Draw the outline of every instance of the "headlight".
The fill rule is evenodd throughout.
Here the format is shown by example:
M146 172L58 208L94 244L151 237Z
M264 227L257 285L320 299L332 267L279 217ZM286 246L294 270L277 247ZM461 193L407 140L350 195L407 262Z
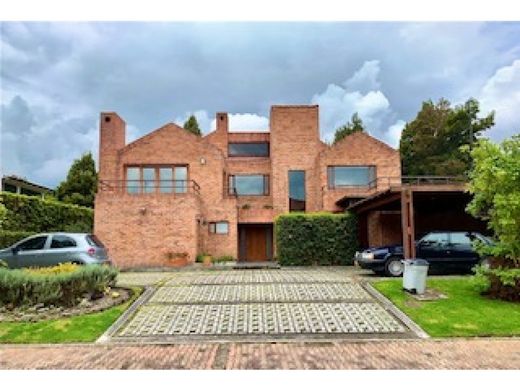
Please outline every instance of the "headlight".
M362 258L366 260L373 260L374 258L374 254L370 252L366 252L362 253Z

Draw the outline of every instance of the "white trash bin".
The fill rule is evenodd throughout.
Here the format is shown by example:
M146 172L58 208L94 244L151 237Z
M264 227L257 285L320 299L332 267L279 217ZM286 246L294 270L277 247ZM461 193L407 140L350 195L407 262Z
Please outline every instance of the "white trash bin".
M403 260L404 267L403 278L403 289L411 293L416 294L424 294L426 287L426 282L429 264L426 260L420 259L412 259L410 260Z

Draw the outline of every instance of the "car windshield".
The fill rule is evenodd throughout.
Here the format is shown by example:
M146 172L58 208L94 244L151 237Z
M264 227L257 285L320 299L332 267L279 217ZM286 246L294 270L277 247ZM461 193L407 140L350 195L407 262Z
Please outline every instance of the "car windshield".
M104 246L103 244L96 235L87 235L86 238L87 241L90 245L95 246L100 248L104 248Z

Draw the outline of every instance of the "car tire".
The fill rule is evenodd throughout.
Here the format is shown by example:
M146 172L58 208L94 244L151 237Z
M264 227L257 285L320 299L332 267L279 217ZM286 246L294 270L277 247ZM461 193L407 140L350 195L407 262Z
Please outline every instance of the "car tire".
M389 258L385 265L385 274L388 276L395 277L401 277L404 271L404 264L402 263L402 259L397 257L393 257Z

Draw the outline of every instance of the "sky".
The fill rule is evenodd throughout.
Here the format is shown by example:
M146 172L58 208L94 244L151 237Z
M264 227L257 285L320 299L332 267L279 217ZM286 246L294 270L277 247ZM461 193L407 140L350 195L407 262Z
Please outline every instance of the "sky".
M394 147L398 146L401 132L405 124L414 119L424 100L446 98L454 104L460 104L472 97L481 101L482 116L494 109L496 113L496 126L486 135L497 142L520 131L520 23L492 23L476 22L456 23L332 22L312 23L294 22L276 23L216 22L212 23L108 22L77 23L57 22L3 22L0 26L0 144L2 173L21 176L37 183L53 187L64 179L72 161L90 150L97 160L99 115L103 111L115 111L127 122L127 143L169 122L181 124L192 114L196 115L204 134L215 128L215 112L229 112L231 130L266 130L270 106L274 104L320 104L320 133L324 141L332 141L335 129L348 121L354 112L358 112L369 133Z

